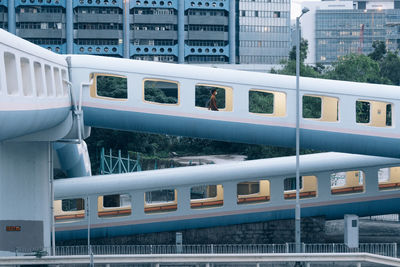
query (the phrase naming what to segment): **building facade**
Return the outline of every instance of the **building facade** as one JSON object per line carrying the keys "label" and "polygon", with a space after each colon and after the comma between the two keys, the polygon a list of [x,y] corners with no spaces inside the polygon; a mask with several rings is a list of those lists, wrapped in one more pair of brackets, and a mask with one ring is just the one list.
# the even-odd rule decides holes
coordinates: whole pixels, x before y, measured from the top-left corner
{"label": "building facade", "polygon": [[319,3],[304,3],[303,5],[308,7],[313,11],[304,15],[303,19],[303,37],[309,41],[309,55],[305,63],[313,63],[330,64],[342,57],[351,53],[368,54],[373,51],[372,45],[374,41],[383,41],[388,49],[393,51],[399,49],[400,41],[400,32],[399,28],[400,20],[400,1],[373,1],[326,1]]}
{"label": "building facade", "polygon": [[242,64],[278,64],[283,60],[288,58],[288,54],[291,47],[290,14],[290,0],[241,0],[238,4],[238,54],[239,56],[238,61]]}
{"label": "building facade", "polygon": [[178,63],[211,64],[242,63],[247,64],[275,64],[288,57],[290,38],[290,4],[289,0],[177,0],[46,0],[0,0],[0,27],[32,42],[58,53],[67,54],[89,54],[122,57],[136,59]]}

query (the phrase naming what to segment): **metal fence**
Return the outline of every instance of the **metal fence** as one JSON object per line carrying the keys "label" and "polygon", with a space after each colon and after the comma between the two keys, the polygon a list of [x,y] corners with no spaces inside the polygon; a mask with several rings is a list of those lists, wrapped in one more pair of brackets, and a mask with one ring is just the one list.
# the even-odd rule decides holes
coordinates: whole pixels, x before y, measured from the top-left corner
{"label": "metal fence", "polygon": [[[95,245],[91,246],[93,254],[98,255],[108,255],[129,254],[133,255],[144,254],[234,254],[257,253],[263,254],[284,253],[295,253],[295,243],[286,243],[284,244],[220,244],[198,245]],[[397,257],[397,243],[361,243],[358,248],[349,248],[347,245],[338,243],[322,244],[308,244],[302,243],[302,249],[304,253],[349,253],[362,252],[392,257]],[[62,256],[69,255],[88,255],[88,246],[58,246],[56,249],[56,255]]]}
{"label": "metal fence", "polygon": [[366,217],[360,217],[360,219],[366,219],[374,221],[387,221],[396,222],[400,221],[399,218],[399,214],[389,214],[385,215],[370,216]]}

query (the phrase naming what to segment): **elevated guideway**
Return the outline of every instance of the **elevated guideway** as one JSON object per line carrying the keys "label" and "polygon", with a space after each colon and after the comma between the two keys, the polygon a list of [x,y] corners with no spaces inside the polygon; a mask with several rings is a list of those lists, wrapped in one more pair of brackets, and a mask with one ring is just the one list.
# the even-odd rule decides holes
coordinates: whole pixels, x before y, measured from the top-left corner
{"label": "elevated guideway", "polygon": [[[55,199],[73,199],[84,202],[88,201],[92,236],[100,237],[207,227],[294,218],[295,191],[285,187],[286,180],[295,176],[295,156],[262,160],[246,161],[232,164],[208,165],[148,171],[125,174],[117,174],[57,180],[55,184]],[[336,153],[324,153],[301,156],[301,170],[303,185],[300,193],[303,217],[312,216],[324,216],[329,219],[343,218],[343,214],[355,214],[364,216],[399,212],[398,206],[400,185],[400,159],[386,158]],[[85,238],[87,233],[88,218],[83,204],[79,211],[62,211],[60,200],[56,205],[56,239],[74,239]],[[105,205],[104,198],[108,195],[117,195],[127,200],[123,203],[113,206]],[[169,193],[172,198],[166,199],[161,198],[151,201],[150,196],[161,192]],[[199,197],[194,194],[199,187],[207,188],[207,192],[216,191]],[[341,174],[347,183],[340,185],[331,184]],[[253,191],[242,188],[251,184],[259,189]],[[385,170],[390,174],[385,181],[380,177]]]}

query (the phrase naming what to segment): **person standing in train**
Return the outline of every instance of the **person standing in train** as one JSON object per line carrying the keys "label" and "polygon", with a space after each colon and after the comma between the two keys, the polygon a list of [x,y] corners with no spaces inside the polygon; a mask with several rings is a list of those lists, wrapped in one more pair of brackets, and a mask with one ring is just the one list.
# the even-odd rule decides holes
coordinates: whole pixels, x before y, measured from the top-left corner
{"label": "person standing in train", "polygon": [[208,109],[214,111],[218,111],[216,99],[217,91],[215,88],[211,90],[211,95],[209,103]]}

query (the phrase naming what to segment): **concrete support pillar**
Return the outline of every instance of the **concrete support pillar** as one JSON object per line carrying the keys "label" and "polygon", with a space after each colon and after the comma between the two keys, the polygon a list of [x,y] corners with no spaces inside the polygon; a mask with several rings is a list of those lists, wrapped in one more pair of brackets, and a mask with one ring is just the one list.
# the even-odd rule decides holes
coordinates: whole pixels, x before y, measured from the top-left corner
{"label": "concrete support pillar", "polygon": [[15,4],[15,0],[9,0],[8,3],[8,31],[13,34],[16,34],[16,21]]}
{"label": "concrete support pillar", "polygon": [[178,63],[182,65],[185,61],[185,56],[184,51],[185,51],[184,47],[185,43],[185,36],[184,23],[185,9],[184,0],[178,0]]}
{"label": "concrete support pillar", "polygon": [[28,252],[32,249],[43,248],[49,249],[51,244],[50,196],[50,191],[49,178],[52,172],[51,171],[50,147],[48,142],[30,142],[24,143],[2,142],[0,145],[0,247],[0,255],[15,255],[15,250]]}
{"label": "concrete support pillar", "polygon": [[379,192],[379,180],[378,173],[380,168],[370,168],[366,170],[365,169],[363,178],[364,180],[364,190],[368,193],[375,193]]}
{"label": "concrete support pillar", "polygon": [[281,178],[283,179],[276,179],[272,182],[270,184],[270,195],[271,203],[281,203],[286,200],[284,200],[284,181],[283,183],[284,177]]}
{"label": "concrete support pillar", "polygon": [[186,212],[190,211],[191,207],[190,206],[190,188],[180,187],[178,188],[177,189],[177,196],[178,210],[182,212]]}
{"label": "concrete support pillar", "polygon": [[[232,182],[228,183],[224,183],[223,185],[224,199],[224,207],[228,207],[235,208],[237,204],[237,183],[233,183]],[[229,191],[229,195],[228,193]]]}
{"label": "concrete support pillar", "polygon": [[124,58],[130,58],[130,49],[129,51],[130,45],[130,11],[129,2],[128,0],[124,0],[124,10],[123,8],[124,16],[123,25],[124,37],[123,44],[124,50],[123,52]]}
{"label": "concrete support pillar", "polygon": [[73,48],[73,40],[74,36],[73,31],[73,2],[72,0],[70,1],[66,1],[66,38],[67,54],[72,54],[74,53]]}
{"label": "concrete support pillar", "polygon": [[142,217],[145,215],[144,208],[144,194],[140,192],[134,192],[136,193],[131,193],[132,205],[132,210],[136,217]]}
{"label": "concrete support pillar", "polygon": [[229,14],[229,63],[231,64],[235,64],[236,62],[236,20],[236,7],[235,0],[230,0],[229,3],[230,7]]}

